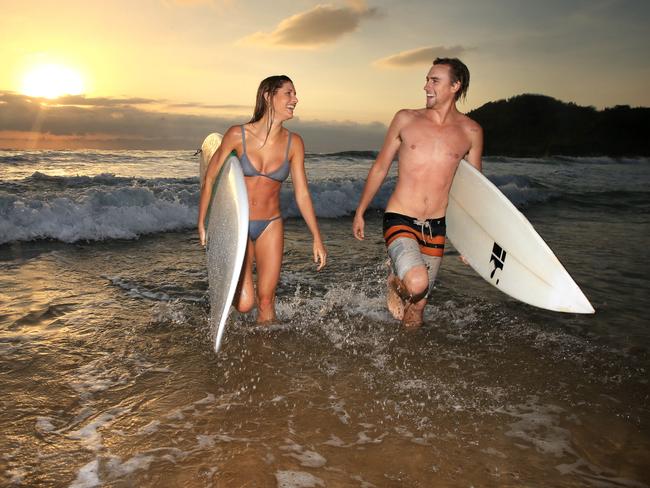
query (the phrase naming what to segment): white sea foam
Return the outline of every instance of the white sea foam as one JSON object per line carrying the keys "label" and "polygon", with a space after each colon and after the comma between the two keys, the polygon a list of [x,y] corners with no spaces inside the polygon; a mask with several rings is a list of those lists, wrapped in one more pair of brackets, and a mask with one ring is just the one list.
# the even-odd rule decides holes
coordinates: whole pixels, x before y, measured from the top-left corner
{"label": "white sea foam", "polygon": [[346,425],[349,424],[351,419],[349,414],[345,409],[345,400],[337,398],[337,397],[332,395],[329,397],[330,403],[330,408],[335,414],[337,416],[341,423]]}
{"label": "white sea foam", "polygon": [[341,439],[337,436],[333,434],[330,434],[330,438],[322,444],[335,447],[345,447],[346,443]]}
{"label": "white sea foam", "polygon": [[565,455],[576,455],[571,445],[571,435],[568,430],[559,426],[560,415],[564,409],[555,405],[539,405],[537,396],[531,396],[526,404],[510,406],[500,410],[511,416],[518,419],[510,425],[510,429],[506,432],[506,435],[533,447],[540,453],[552,455],[558,457]]}
{"label": "white sea foam", "polygon": [[215,443],[215,435],[198,435],[196,436],[198,443],[198,448],[201,449],[211,448],[214,447]]}
{"label": "white sea foam", "polygon": [[301,465],[306,467],[317,468],[324,466],[327,462],[326,458],[314,451],[307,450],[297,453],[291,453],[286,456],[292,457],[298,460]]}
{"label": "white sea foam", "polygon": [[128,378],[117,371],[109,369],[104,369],[105,358],[100,358],[78,368],[77,372],[71,381],[72,388],[78,392],[82,398],[87,398],[97,393],[102,392],[114,386],[126,384]]}
{"label": "white sea foam", "polygon": [[215,395],[211,393],[207,393],[205,397],[201,399],[194,402],[194,405],[208,405],[216,403],[216,399]]}
{"label": "white sea foam", "polygon": [[286,456],[294,458],[298,460],[302,466],[314,468],[318,468],[324,466],[327,462],[326,458],[314,451],[308,449],[287,438],[285,445],[280,447],[281,450],[290,452],[284,456]]}
{"label": "white sea foam", "polygon": [[377,485],[371,483],[364,480],[362,476],[358,475],[353,475],[355,476],[351,476],[351,478],[359,483],[359,488],[377,488]]}
{"label": "white sea foam", "polygon": [[17,197],[0,196],[0,244],[15,241],[26,241],[38,239],[54,239],[66,242],[73,242],[81,240],[131,239],[141,235],[157,232],[184,229],[195,225],[197,211],[194,205],[190,206],[177,200],[165,200],[156,195],[149,188],[120,188],[122,189],[100,190],[94,189],[87,191],[78,200],[66,195],[49,199],[47,195],[41,198],[28,199]]}
{"label": "white sea foam", "polygon": [[114,408],[109,411],[102,413],[82,427],[74,431],[69,432],[67,436],[72,439],[80,440],[83,446],[92,451],[98,451],[103,447],[102,442],[102,436],[99,430],[110,425],[118,418],[130,410],[127,408]]}
{"label": "white sea foam", "polygon": [[[82,240],[95,241],[114,239],[134,239],[145,234],[190,229],[196,225],[199,190],[196,178],[159,178],[141,179],[102,174],[91,176],[52,176],[37,172],[22,181],[0,185],[0,244],[16,241],[28,241],[40,239],[52,239],[70,243]],[[335,218],[353,215],[363,188],[366,174],[362,172],[358,177],[324,177],[310,182],[310,190],[317,215],[322,218]],[[516,205],[541,202],[551,197],[550,193],[542,188],[532,186],[527,177],[503,175],[492,179]],[[292,218],[300,215],[293,193],[292,185],[288,183],[281,189],[281,206],[284,217]],[[395,177],[390,176],[382,186],[370,205],[371,209],[384,209],[395,184]]]}
{"label": "white sea foam", "polygon": [[75,480],[71,484],[68,488],[90,488],[101,485],[98,472],[99,468],[99,460],[95,459],[83,466],[79,471]]}
{"label": "white sea foam", "polygon": [[[139,470],[147,470],[156,457],[144,454],[138,454],[124,461],[116,456],[104,457],[95,459],[80,468],[75,479],[71,484],[69,488],[90,488],[103,485],[107,482],[115,481],[125,477]],[[100,479],[100,464],[105,472],[105,479]]]}
{"label": "white sea foam", "polygon": [[146,425],[140,428],[137,433],[140,435],[150,435],[158,431],[160,427],[161,423],[159,420],[154,420],[152,421]]}
{"label": "white sea foam", "polygon": [[102,276],[109,280],[113,285],[126,291],[126,294],[134,298],[144,298],[150,300],[166,302],[170,301],[171,297],[167,294],[163,292],[155,292],[144,289],[136,284],[124,279],[118,277]]}
{"label": "white sea foam", "polygon": [[381,443],[383,439],[387,434],[385,433],[375,438],[368,435],[366,431],[362,431],[357,433],[357,440],[355,441],[355,445],[377,444]]}
{"label": "white sea foam", "polygon": [[48,433],[56,430],[56,428],[52,422],[54,420],[50,417],[38,416],[36,423],[36,430],[42,433]]}
{"label": "white sea foam", "polygon": [[307,472],[288,470],[280,470],[275,473],[278,488],[313,488],[326,486],[325,482],[321,479]]}
{"label": "white sea foam", "polygon": [[9,484],[12,485],[18,485],[18,486],[22,485],[29,472],[25,469],[16,467],[16,468],[9,469],[5,472],[9,477]]}
{"label": "white sea foam", "polygon": [[124,461],[120,458],[115,456],[110,458],[107,463],[107,467],[109,475],[109,478],[119,479],[132,473],[139,470],[147,470],[154,459],[154,456],[145,454],[138,454]]}

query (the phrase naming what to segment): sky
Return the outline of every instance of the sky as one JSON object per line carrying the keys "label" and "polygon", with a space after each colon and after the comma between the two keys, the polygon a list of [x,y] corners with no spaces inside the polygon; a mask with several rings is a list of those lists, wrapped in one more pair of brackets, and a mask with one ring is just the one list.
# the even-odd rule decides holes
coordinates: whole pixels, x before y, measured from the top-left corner
{"label": "sky", "polygon": [[347,150],[379,150],[387,126],[398,109],[424,107],[424,79],[433,59],[438,56],[460,57],[468,66],[472,77],[467,100],[457,107],[465,113],[488,102],[531,92],[600,109],[617,105],[650,106],[650,0],[322,0],[247,0],[0,0],[0,148],[195,149],[209,132],[224,132],[230,125],[244,123],[250,118],[259,81],[272,74],[286,74],[294,80],[299,101],[294,118],[286,126],[304,136],[307,152],[331,152]]}

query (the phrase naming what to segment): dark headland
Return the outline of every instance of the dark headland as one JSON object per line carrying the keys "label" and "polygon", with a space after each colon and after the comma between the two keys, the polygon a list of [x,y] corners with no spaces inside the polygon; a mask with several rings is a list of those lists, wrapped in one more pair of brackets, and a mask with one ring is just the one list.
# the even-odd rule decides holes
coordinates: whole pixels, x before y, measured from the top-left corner
{"label": "dark headland", "polygon": [[478,122],[484,129],[485,142],[484,155],[523,157],[560,155],[573,156],[600,156],[623,157],[650,156],[650,108],[644,107],[633,108],[627,105],[620,105],[602,110],[592,107],[563,102],[548,96],[531,94],[523,94],[504,100],[489,102],[466,114]]}

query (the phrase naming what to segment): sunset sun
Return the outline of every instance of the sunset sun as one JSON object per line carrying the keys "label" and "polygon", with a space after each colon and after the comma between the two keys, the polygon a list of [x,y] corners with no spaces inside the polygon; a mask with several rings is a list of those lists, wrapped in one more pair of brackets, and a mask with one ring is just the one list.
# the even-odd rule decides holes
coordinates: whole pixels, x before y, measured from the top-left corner
{"label": "sunset sun", "polygon": [[21,88],[22,93],[29,96],[42,97],[51,99],[66,95],[76,95],[84,93],[84,81],[82,75],[77,71],[63,65],[55,64],[42,64],[33,68],[25,74]]}

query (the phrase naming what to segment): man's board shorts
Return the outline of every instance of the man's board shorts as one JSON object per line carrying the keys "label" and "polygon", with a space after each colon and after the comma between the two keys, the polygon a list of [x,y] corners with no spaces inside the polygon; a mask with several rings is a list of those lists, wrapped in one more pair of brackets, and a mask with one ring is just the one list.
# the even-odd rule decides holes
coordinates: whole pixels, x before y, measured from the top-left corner
{"label": "man's board shorts", "polygon": [[435,281],[444,251],[446,227],[445,217],[423,220],[392,212],[385,212],[383,220],[383,231],[388,253],[392,264],[394,273],[402,280],[408,271],[417,266],[423,266],[427,268],[430,292]]}

